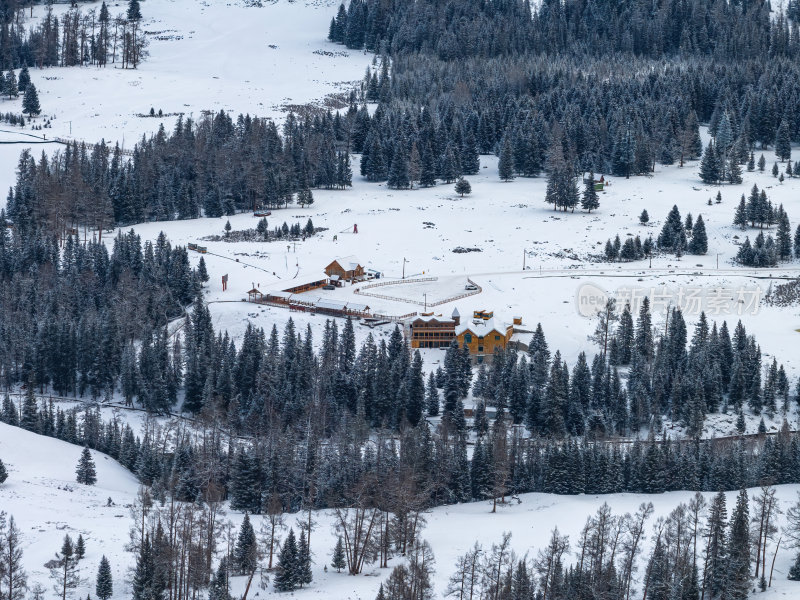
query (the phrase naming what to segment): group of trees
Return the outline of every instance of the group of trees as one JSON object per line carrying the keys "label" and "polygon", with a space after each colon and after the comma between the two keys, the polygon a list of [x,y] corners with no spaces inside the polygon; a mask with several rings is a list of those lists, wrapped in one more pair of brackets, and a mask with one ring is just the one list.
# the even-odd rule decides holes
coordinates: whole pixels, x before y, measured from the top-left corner
{"label": "group of trees", "polygon": [[[607,504],[603,504],[586,522],[574,544],[555,527],[546,546],[520,556],[511,549],[509,532],[504,534],[501,541],[486,549],[478,542],[466,553],[458,558],[447,589],[447,596],[457,598],[479,597],[506,600],[531,600],[535,598],[586,600],[601,597],[611,600],[622,600],[639,596],[656,600],[711,598],[747,599],[755,585],[763,591],[772,585],[773,573],[769,559],[779,546],[777,518],[781,511],[772,486],[765,484],[750,498],[744,488],[739,492],[729,517],[726,493],[718,492],[709,501],[700,492],[652,524],[652,534],[647,532],[653,513],[653,503],[642,503],[634,514],[615,515]],[[789,508],[790,520],[783,533],[797,544],[799,502]]]}
{"label": "group of trees", "polygon": [[[332,19],[328,38],[352,48],[366,48],[382,55],[380,69],[368,70],[361,88],[362,99],[380,104],[369,127],[367,116],[360,114],[351,149],[359,153],[368,134],[385,148],[404,138],[411,153],[415,135],[409,133],[408,118],[420,110],[431,111],[430,119],[444,129],[433,155],[445,163],[448,146],[456,159],[470,136],[481,153],[498,153],[501,179],[536,175],[545,170],[556,180],[561,179],[550,163],[557,147],[562,146],[566,170],[573,176],[591,170],[627,177],[652,171],[656,162],[671,164],[703,155],[698,123],[708,121],[714,140],[705,154],[703,177],[710,182],[741,180],[741,167],[758,143],[763,147],[775,144],[778,157],[786,161],[790,141],[800,139],[798,115],[784,100],[799,96],[800,73],[790,59],[798,43],[797,22],[793,10],[770,20],[769,4],[747,2],[731,6],[723,0],[686,6],[674,0],[654,8],[643,0],[623,4],[598,0],[565,5],[560,2],[544,2],[533,8],[524,0],[460,7],[428,1],[409,5],[368,0],[353,0]],[[381,169],[361,172],[374,182],[387,179],[390,163],[383,159]],[[416,137],[416,163],[424,162],[425,144]]]}
{"label": "group of trees", "polygon": [[[60,242],[17,213],[13,236],[5,226],[0,229],[0,380],[5,388],[18,383],[27,383],[30,389],[48,387],[59,394],[87,394],[96,398],[120,389],[128,397],[135,393],[151,410],[159,410],[176,398],[183,363],[180,347],[163,329],[168,321],[184,314],[184,308],[200,296],[202,275],[190,266],[186,248],[172,246],[162,234],[155,243],[144,242],[133,232],[117,236],[110,253],[105,243],[94,241],[83,243],[73,234]],[[141,343],[134,351],[134,342]]]}
{"label": "group of trees", "polygon": [[13,516],[8,515],[5,511],[0,511],[0,588],[4,600],[25,600],[27,589],[27,575],[22,562],[24,544],[20,530]]}
{"label": "group of trees", "polygon": [[147,39],[140,31],[142,16],[139,0],[129,0],[126,11],[113,18],[106,3],[102,3],[99,10],[93,8],[84,12],[73,2],[71,8],[60,18],[53,14],[52,3],[48,3],[37,25],[26,29],[26,8],[34,3],[27,0],[6,0],[0,21],[0,69],[13,69],[28,65],[42,67],[120,64],[124,68],[136,68],[141,60],[146,57]]}
{"label": "group of trees", "polygon": [[686,252],[695,255],[702,255],[708,252],[708,238],[702,215],[698,215],[697,219],[693,220],[691,213],[687,214],[685,220],[682,220],[679,209],[674,205],[667,217],[657,240],[658,249],[665,252],[672,252],[679,256]]}
{"label": "group of trees", "polygon": [[198,123],[180,118],[169,136],[162,127],[152,138],[144,139],[134,148],[132,161],[125,159],[118,145],[110,149],[104,142],[92,147],[75,143],[49,157],[44,153],[37,162],[27,150],[20,156],[17,182],[8,199],[8,215],[18,225],[25,226],[34,222],[49,233],[61,236],[74,228],[92,228],[99,237],[109,226],[146,221],[194,218],[203,215],[211,217],[264,207],[276,208],[294,201],[293,194],[298,193],[298,203],[310,205],[309,187],[345,187],[351,184],[349,154],[339,149],[337,138],[345,136],[341,117],[327,114],[300,122],[290,115],[285,123],[283,138],[272,121],[241,116],[235,122],[224,112],[202,118]]}
{"label": "group of trees", "polygon": [[[768,198],[765,190],[759,191],[755,184],[746,200],[744,193],[736,210],[733,223],[745,231],[748,227],[761,229],[752,244],[747,236],[737,252],[736,261],[744,266],[757,267],[768,267],[777,265],[779,261],[791,260],[793,253],[796,258],[800,258],[800,224],[795,232],[793,241],[790,220],[781,203],[776,209]],[[763,229],[777,224],[774,238],[769,232],[765,237]]]}

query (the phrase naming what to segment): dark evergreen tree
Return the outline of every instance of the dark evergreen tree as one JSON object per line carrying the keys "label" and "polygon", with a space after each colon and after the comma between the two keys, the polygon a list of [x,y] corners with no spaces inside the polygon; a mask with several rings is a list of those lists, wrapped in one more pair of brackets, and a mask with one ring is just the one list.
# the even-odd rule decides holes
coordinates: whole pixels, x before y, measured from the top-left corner
{"label": "dark evergreen tree", "polygon": [[342,536],[341,535],[337,538],[337,542],[332,555],[331,566],[339,572],[346,567],[345,556]]}
{"label": "dark evergreen tree", "polygon": [[90,451],[88,447],[84,447],[76,469],[76,479],[78,483],[86,485],[94,485],[97,481],[95,465]]}
{"label": "dark evergreen tree", "polygon": [[581,207],[591,213],[591,210],[599,208],[599,197],[595,188],[594,173],[590,173],[589,178],[586,180],[581,201]]}
{"label": "dark evergreen tree", "polygon": [[108,600],[113,594],[113,582],[110,564],[105,555],[103,555],[100,562],[97,573],[95,589],[96,595],[99,600]]}
{"label": "dark evergreen tree", "polygon": [[257,556],[258,552],[256,536],[249,518],[249,514],[246,512],[241,526],[233,553],[233,559],[237,571],[241,574],[249,574],[255,571],[258,559]]}
{"label": "dark evergreen tree", "polygon": [[25,88],[22,105],[23,112],[28,114],[29,118],[39,114],[41,112],[41,108],[36,87],[31,81]]}
{"label": "dark evergreen tree", "polygon": [[691,240],[688,249],[689,253],[696,255],[702,255],[707,253],[708,249],[708,242],[707,235],[702,215],[699,215],[693,226]]}
{"label": "dark evergreen tree", "polygon": [[291,591],[297,588],[302,584],[301,577],[299,559],[299,551],[293,529],[290,528],[289,533],[282,546],[279,556],[276,574],[274,580],[274,584],[276,591],[282,592]]}

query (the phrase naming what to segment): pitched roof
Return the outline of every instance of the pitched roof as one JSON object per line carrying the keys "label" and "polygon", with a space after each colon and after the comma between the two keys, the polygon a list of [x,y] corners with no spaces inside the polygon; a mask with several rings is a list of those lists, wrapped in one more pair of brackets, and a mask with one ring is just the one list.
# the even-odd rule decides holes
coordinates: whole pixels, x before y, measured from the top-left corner
{"label": "pitched roof", "polygon": [[507,326],[506,325],[493,319],[485,320],[468,321],[463,323],[456,327],[456,335],[460,335],[466,332],[469,332],[480,337],[483,337],[495,331],[505,336]]}
{"label": "pitched roof", "polygon": [[341,267],[347,271],[355,270],[358,266],[362,266],[357,257],[352,255],[348,256],[336,258],[334,262],[337,262]]}

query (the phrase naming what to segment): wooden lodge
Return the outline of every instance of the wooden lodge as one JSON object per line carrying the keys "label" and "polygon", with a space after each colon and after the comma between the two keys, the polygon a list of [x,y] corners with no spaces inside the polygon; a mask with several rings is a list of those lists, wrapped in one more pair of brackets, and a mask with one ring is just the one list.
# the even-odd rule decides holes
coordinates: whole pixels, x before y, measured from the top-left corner
{"label": "wooden lodge", "polygon": [[346,256],[348,257],[337,258],[324,269],[332,284],[339,285],[344,281],[360,281],[365,279],[365,269],[355,256]]}
{"label": "wooden lodge", "polygon": [[498,323],[491,317],[487,319],[480,318],[456,327],[456,335],[459,346],[466,345],[474,361],[478,364],[491,361],[496,349],[505,349],[511,341],[514,334],[514,325],[509,325]]}
{"label": "wooden lodge", "polygon": [[455,330],[460,322],[460,316],[456,308],[449,319],[434,316],[430,313],[416,317],[409,323],[410,337],[410,343],[412,348],[445,348],[450,345],[453,340],[456,336]]}

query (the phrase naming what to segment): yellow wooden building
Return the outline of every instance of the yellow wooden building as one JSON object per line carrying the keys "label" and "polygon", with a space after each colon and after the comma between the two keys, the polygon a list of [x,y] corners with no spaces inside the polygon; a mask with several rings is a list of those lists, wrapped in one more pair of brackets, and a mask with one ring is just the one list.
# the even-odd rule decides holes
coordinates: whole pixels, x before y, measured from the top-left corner
{"label": "yellow wooden building", "polygon": [[498,323],[494,318],[485,319],[479,318],[456,327],[456,335],[459,346],[466,345],[473,359],[476,363],[490,362],[496,349],[505,349],[509,344],[514,333],[514,325]]}

